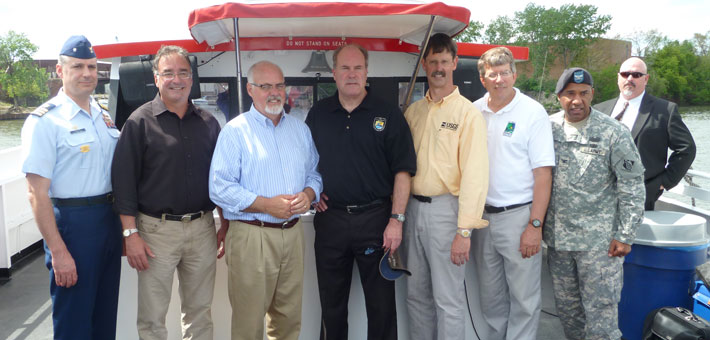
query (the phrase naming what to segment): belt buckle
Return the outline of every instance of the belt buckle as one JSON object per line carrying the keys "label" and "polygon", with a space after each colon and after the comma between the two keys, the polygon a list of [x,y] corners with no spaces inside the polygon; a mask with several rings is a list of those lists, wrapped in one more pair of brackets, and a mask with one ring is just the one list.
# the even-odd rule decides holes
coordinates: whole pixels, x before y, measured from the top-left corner
{"label": "belt buckle", "polygon": [[285,229],[287,224],[291,221],[289,220],[287,220],[283,222],[281,226],[281,229]]}
{"label": "belt buckle", "polygon": [[192,214],[184,214],[186,215],[182,215],[180,220],[182,221],[180,222],[186,223],[192,221]]}
{"label": "belt buckle", "polygon": [[347,205],[346,208],[347,213],[350,214],[354,214],[354,212],[350,210],[352,209],[355,209],[359,206],[355,205]]}

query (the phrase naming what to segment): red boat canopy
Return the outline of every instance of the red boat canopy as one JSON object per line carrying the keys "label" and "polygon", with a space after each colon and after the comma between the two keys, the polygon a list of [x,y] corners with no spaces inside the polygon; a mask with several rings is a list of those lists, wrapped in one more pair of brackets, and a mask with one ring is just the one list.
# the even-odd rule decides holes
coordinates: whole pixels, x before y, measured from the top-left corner
{"label": "red boat canopy", "polygon": [[440,2],[423,4],[404,4],[329,2],[291,2],[255,4],[230,3],[194,10],[189,15],[188,26],[194,39],[199,43],[206,42],[211,47],[234,39],[234,18],[239,18],[239,37],[329,37],[352,38],[382,38],[397,39],[413,44],[418,45],[424,40],[431,17],[436,17],[433,33],[444,33],[453,36],[464,30],[468,25],[470,13],[466,8],[446,5]]}

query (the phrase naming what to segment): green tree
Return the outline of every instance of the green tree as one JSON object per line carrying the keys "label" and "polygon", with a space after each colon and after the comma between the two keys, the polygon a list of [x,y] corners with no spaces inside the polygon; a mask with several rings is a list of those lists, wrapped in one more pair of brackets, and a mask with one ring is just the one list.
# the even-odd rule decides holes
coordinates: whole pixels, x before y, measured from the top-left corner
{"label": "green tree", "polygon": [[597,15],[597,6],[589,5],[579,5],[567,4],[562,6],[552,15],[557,18],[557,23],[555,39],[553,46],[558,53],[563,59],[563,64],[566,69],[579,53],[606,33],[611,28],[611,16],[607,15]]}
{"label": "green tree", "polygon": [[513,23],[513,20],[506,16],[499,16],[490,22],[484,33],[484,42],[490,44],[506,45],[513,44],[516,36],[516,29]]}
{"label": "green tree", "polygon": [[692,42],[695,47],[697,52],[699,56],[710,56],[710,30],[704,34],[695,33]]}
{"label": "green tree", "polygon": [[632,55],[643,57],[649,56],[656,52],[665,46],[665,45],[671,41],[664,35],[654,28],[653,30],[643,31],[635,31],[623,38],[632,42],[633,50]]}
{"label": "green tree", "polygon": [[13,31],[9,31],[6,36],[0,36],[0,85],[5,96],[13,100],[13,107],[18,107],[21,103],[26,104],[27,99],[32,98],[43,100],[48,96],[47,80],[48,76],[44,70],[37,67],[32,63],[32,55],[38,50],[37,46],[31,43],[24,33],[17,33]]}
{"label": "green tree", "polygon": [[619,96],[619,90],[617,82],[617,73],[621,64],[611,64],[597,71],[590,71],[591,75],[594,80],[594,94],[593,103],[599,103],[613,98]]}
{"label": "green tree", "polygon": [[680,104],[699,104],[708,99],[696,97],[697,90],[706,85],[701,83],[696,71],[700,65],[700,59],[695,53],[695,49],[690,41],[679,42],[677,41],[671,41],[658,51],[648,57],[649,71],[650,75],[649,86],[654,95],[672,100]]}
{"label": "green tree", "polygon": [[455,37],[455,40],[459,42],[475,42],[480,40],[482,36],[481,32],[484,26],[482,22],[476,21],[470,21],[468,26],[462,33]]}
{"label": "green tree", "polygon": [[610,27],[611,16],[597,14],[597,7],[592,5],[577,5],[571,4],[563,5],[559,9],[540,6],[530,3],[522,12],[516,12],[514,23],[519,43],[530,47],[530,59],[534,68],[534,78],[540,78],[540,83],[544,82],[547,66],[555,62],[558,57],[562,58],[563,66],[567,69],[578,54],[608,31]]}

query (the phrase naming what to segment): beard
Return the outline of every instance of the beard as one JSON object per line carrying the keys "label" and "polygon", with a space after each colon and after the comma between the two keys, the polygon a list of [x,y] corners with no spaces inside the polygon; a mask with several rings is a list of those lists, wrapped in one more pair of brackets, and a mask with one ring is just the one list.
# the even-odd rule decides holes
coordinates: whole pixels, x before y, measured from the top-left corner
{"label": "beard", "polygon": [[[267,114],[277,115],[281,113],[283,110],[283,101],[281,97],[279,96],[269,96],[266,101],[265,110]],[[271,103],[272,100],[278,100],[278,103]]]}
{"label": "beard", "polygon": [[629,96],[633,95],[633,91],[634,91],[636,87],[635,84],[628,82],[626,83],[625,83],[622,91],[621,91],[624,96],[629,97]]}

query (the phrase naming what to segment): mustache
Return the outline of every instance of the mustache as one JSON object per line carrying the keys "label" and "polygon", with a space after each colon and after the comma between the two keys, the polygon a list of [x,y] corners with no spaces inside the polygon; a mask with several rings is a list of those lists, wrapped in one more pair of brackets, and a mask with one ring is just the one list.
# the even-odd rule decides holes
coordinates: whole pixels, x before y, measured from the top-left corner
{"label": "mustache", "polygon": [[624,84],[624,86],[630,86],[635,88],[636,86],[634,82],[630,81],[626,81]]}
{"label": "mustache", "polygon": [[267,100],[267,102],[274,100],[278,100],[276,101],[281,102],[284,100],[280,97],[282,96],[274,95],[269,95],[266,100]]}
{"label": "mustache", "polygon": [[432,71],[432,76],[446,76],[446,73],[442,71],[434,71],[433,73]]}

